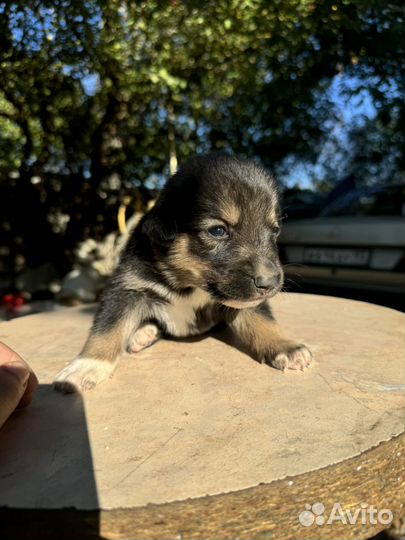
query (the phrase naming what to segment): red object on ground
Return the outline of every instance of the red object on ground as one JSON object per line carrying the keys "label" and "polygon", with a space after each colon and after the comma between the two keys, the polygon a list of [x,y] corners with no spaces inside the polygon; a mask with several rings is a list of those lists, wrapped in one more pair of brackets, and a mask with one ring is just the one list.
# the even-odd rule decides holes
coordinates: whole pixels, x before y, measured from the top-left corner
{"label": "red object on ground", "polygon": [[16,294],[8,294],[4,295],[1,301],[1,304],[9,308],[12,307],[16,307],[24,305],[26,301],[22,295],[18,293],[14,293]]}

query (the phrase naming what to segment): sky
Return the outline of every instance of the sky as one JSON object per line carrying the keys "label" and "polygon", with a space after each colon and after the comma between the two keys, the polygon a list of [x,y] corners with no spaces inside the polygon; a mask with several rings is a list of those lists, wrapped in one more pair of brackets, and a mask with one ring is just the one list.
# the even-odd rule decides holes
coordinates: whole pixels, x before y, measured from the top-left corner
{"label": "sky", "polygon": [[[330,138],[334,137],[341,141],[343,147],[347,142],[349,130],[354,127],[359,127],[363,125],[365,121],[375,119],[377,112],[370,94],[367,90],[363,90],[350,96],[347,94],[356,89],[359,83],[358,78],[338,74],[333,79],[327,93],[327,97],[334,105],[334,117],[338,119],[331,127]],[[326,154],[328,142],[326,141],[323,149],[320,153],[317,163],[314,165],[299,161],[293,164],[288,174],[283,179],[283,183],[288,187],[298,186],[304,189],[311,189],[314,185],[314,178],[318,178],[322,176],[323,168],[322,164]]]}

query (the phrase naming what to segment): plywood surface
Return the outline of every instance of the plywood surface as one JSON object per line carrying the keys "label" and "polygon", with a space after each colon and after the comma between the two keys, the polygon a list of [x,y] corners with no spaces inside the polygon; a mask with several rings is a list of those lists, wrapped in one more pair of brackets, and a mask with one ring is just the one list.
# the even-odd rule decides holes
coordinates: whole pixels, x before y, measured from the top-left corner
{"label": "plywood surface", "polygon": [[2,430],[0,437],[0,507],[43,509],[72,507],[79,510],[132,508],[232,492],[300,475],[342,462],[392,439],[404,431],[405,370],[403,364],[404,327],[402,314],[393,310],[354,301],[309,295],[281,294],[273,303],[276,316],[289,334],[310,347],[316,359],[315,365],[304,373],[283,373],[259,364],[218,335],[187,342],[163,341],[136,355],[123,357],[112,379],[82,396],[63,396],[53,391],[50,385],[55,373],[79,351],[91,323],[92,309],[85,307],[32,316],[0,324],[0,338],[23,354],[38,374],[41,386],[30,408],[15,414]]}

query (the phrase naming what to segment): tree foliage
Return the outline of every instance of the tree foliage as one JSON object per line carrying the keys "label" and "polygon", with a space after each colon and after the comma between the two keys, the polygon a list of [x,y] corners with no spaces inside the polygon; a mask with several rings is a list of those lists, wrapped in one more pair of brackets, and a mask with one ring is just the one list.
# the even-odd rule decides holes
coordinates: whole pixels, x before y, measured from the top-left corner
{"label": "tree foliage", "polygon": [[[400,1],[366,0],[233,0],[229,1],[161,0],[140,1],[110,0],[31,0],[0,2],[0,203],[1,218],[0,249],[6,257],[2,268],[18,270],[48,261],[50,251],[60,273],[67,269],[71,250],[80,239],[89,235],[97,237],[114,228],[117,208],[124,195],[142,186],[153,187],[169,172],[169,160],[182,160],[193,153],[217,149],[229,149],[241,155],[256,156],[272,168],[280,168],[290,156],[314,163],[337,118],[327,90],[336,77],[356,78],[356,93],[368,92],[376,112],[372,120],[364,122],[362,134],[374,132],[397,171],[403,164],[403,100],[404,10]],[[351,159],[364,155],[362,147]]]}

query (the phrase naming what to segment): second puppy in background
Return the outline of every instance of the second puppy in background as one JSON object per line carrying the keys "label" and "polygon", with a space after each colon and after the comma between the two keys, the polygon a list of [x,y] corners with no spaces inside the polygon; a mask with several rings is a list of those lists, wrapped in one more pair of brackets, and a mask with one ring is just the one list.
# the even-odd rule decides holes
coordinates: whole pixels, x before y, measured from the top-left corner
{"label": "second puppy in background", "polygon": [[65,392],[89,389],[111,376],[123,351],[137,352],[153,344],[159,337],[164,335],[182,337],[204,333],[223,321],[231,328],[245,348],[259,361],[280,369],[302,370],[310,365],[312,356],[308,348],[285,337],[272,315],[269,299],[282,289],[283,271],[279,260],[276,242],[280,229],[280,211],[278,190],[273,177],[255,162],[227,156],[201,156],[188,160],[167,183],[154,207],[146,214],[130,236],[117,268],[102,296],[92,329],[80,355],[56,376],[55,389]]}

